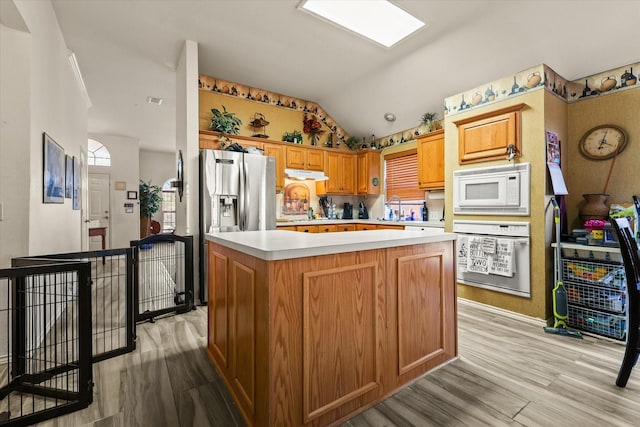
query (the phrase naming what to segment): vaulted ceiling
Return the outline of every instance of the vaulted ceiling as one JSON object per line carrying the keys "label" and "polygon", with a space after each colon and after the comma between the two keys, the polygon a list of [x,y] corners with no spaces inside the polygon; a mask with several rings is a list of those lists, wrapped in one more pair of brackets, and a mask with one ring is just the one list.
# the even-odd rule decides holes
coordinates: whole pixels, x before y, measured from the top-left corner
{"label": "vaulted ceiling", "polygon": [[[563,77],[572,80],[640,61],[640,0],[393,0],[397,5],[427,23],[428,27],[388,50],[298,10],[299,0],[51,0],[67,45],[76,54],[91,100],[88,129],[91,135],[107,134],[138,138],[142,149],[172,152],[175,148],[175,66],[186,39],[199,43],[199,73],[317,102],[350,134],[355,136],[386,135],[416,126],[424,112],[437,112],[442,116],[443,98],[541,63],[547,64]],[[147,96],[162,97],[164,101],[160,106],[146,103]],[[383,116],[388,111],[398,116],[394,123],[386,122]]]}

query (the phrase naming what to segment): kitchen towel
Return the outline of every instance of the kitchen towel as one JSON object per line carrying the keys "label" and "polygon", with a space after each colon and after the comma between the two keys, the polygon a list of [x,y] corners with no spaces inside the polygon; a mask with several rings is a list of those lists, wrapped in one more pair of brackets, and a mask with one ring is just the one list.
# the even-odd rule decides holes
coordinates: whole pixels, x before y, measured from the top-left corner
{"label": "kitchen towel", "polygon": [[468,243],[469,238],[463,235],[459,235],[456,242],[456,245],[458,249],[457,256],[458,272],[467,272]]}
{"label": "kitchen towel", "polygon": [[513,277],[516,270],[514,252],[514,239],[498,238],[496,242],[495,252],[490,257],[491,263],[490,261],[489,273],[509,277]]}
{"label": "kitchen towel", "polygon": [[[466,266],[468,272],[484,274],[490,274],[489,268],[491,262],[490,257],[491,255],[484,251],[492,247],[492,242],[489,240],[495,240],[494,238],[484,237],[477,237],[469,236],[468,241],[468,249]],[[493,247],[495,247],[494,243]]]}

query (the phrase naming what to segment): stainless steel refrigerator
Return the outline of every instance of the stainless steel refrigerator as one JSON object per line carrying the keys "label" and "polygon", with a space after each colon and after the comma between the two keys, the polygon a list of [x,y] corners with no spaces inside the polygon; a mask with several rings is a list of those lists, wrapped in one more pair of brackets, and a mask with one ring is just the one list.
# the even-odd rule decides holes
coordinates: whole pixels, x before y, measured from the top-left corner
{"label": "stainless steel refrigerator", "polygon": [[266,156],[232,151],[212,150],[200,150],[200,212],[199,216],[200,228],[200,265],[199,298],[202,304],[206,301],[206,275],[207,243],[204,237],[206,233],[237,231],[270,230],[276,228],[275,158]]}

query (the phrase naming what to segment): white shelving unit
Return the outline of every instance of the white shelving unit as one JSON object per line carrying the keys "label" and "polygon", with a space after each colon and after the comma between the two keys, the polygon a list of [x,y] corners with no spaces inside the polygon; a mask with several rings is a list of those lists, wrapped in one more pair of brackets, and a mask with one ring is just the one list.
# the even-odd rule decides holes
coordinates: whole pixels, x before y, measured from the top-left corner
{"label": "white shelving unit", "polygon": [[623,264],[619,248],[583,245],[567,243],[561,243],[561,258],[562,280],[567,290],[569,305],[569,316],[566,323],[571,327],[595,334],[623,341],[626,340],[627,330],[626,283]]}

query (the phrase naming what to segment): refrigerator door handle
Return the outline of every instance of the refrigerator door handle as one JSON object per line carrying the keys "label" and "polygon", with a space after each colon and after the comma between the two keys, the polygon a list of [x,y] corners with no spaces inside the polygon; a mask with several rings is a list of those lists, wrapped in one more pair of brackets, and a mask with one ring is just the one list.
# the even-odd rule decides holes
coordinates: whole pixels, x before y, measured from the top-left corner
{"label": "refrigerator door handle", "polygon": [[244,190],[243,192],[245,197],[244,202],[244,217],[243,215],[244,222],[244,226],[243,231],[246,231],[249,225],[248,215],[249,215],[251,207],[251,197],[250,186],[247,178],[248,174],[246,172],[248,169],[248,165],[246,161],[244,161],[244,171],[245,169],[244,180]]}
{"label": "refrigerator door handle", "polygon": [[246,193],[245,195],[246,175],[246,171],[244,159],[238,162],[240,174],[239,179],[239,184],[240,190],[239,192],[237,214],[238,216],[238,227],[240,231],[245,231],[245,221],[246,217],[245,208]]}

